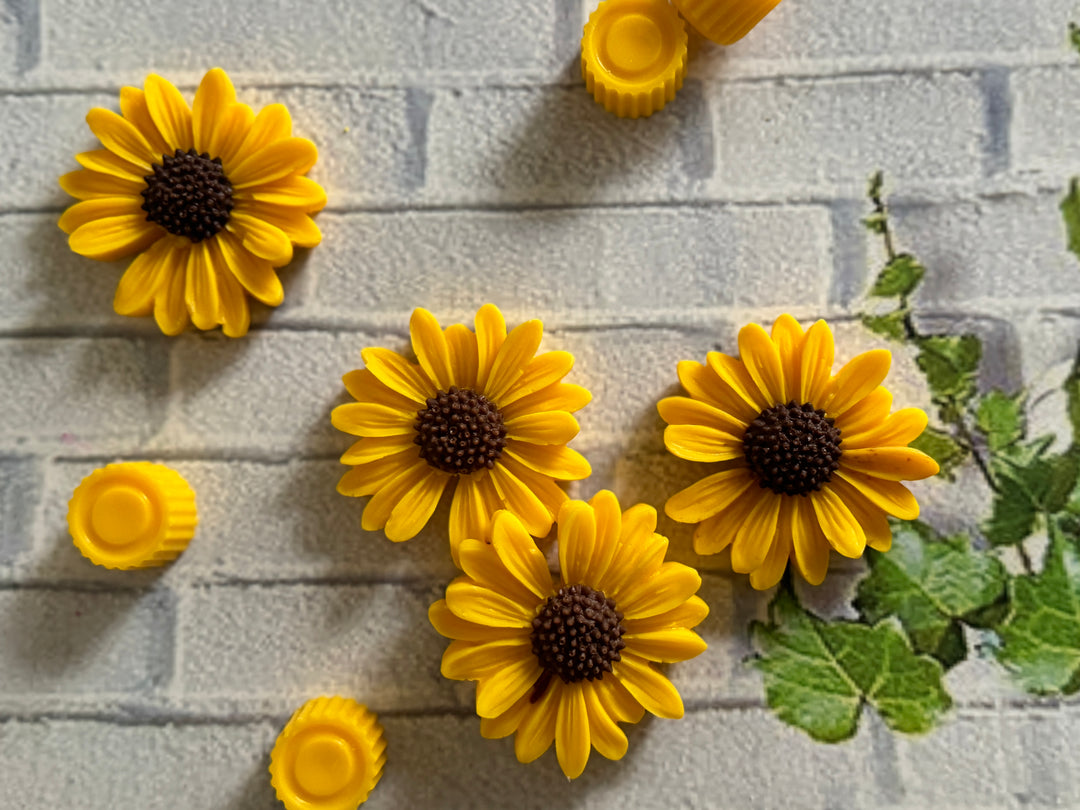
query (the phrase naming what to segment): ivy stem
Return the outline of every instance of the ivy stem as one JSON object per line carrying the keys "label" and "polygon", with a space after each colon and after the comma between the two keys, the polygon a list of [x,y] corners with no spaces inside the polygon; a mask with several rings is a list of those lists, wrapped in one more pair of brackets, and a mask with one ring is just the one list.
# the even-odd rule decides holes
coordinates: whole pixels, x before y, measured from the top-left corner
{"label": "ivy stem", "polygon": [[1000,494],[1001,490],[993,476],[986,461],[977,448],[974,437],[961,417],[952,423],[965,443],[972,457],[991,490],[996,494]]}
{"label": "ivy stem", "polygon": [[876,194],[870,197],[875,209],[874,213],[880,217],[881,227],[881,233],[888,258],[890,262],[895,261],[898,255],[895,248],[888,216],[887,207],[881,194]]}

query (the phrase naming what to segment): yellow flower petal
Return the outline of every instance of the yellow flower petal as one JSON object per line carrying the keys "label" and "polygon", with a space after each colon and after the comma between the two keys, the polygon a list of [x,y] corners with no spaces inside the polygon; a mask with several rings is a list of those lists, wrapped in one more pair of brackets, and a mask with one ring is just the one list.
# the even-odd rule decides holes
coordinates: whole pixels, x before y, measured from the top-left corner
{"label": "yellow flower petal", "polygon": [[836,427],[841,430],[842,440],[846,442],[848,436],[857,436],[879,428],[888,420],[893,399],[892,394],[885,388],[879,386],[843,414],[836,418]]}
{"label": "yellow flower petal", "polygon": [[854,449],[893,446],[905,446],[920,436],[926,428],[928,421],[927,413],[917,408],[906,408],[893,413],[882,423],[862,432],[843,435],[843,445],[845,452]]}
{"label": "yellow flower petal", "polygon": [[511,331],[495,357],[482,392],[491,400],[497,402],[521,376],[525,367],[535,354],[542,338],[543,329],[540,320],[532,320],[520,324]]}
{"label": "yellow flower petal", "polygon": [[161,135],[168,145],[172,154],[176,149],[189,150],[193,146],[192,123],[191,111],[183,97],[174,85],[156,74],[150,74],[143,85],[150,115]]}
{"label": "yellow flower petal", "polygon": [[529,691],[542,672],[537,660],[525,646],[521,651],[521,657],[516,660],[511,659],[502,666],[484,677],[477,685],[476,696],[476,704],[477,714],[481,717],[494,718],[504,713],[525,694]]}
{"label": "yellow flower petal", "polygon": [[937,462],[921,451],[907,447],[877,447],[864,449],[844,450],[840,462],[842,467],[878,478],[895,481],[910,480],[919,480],[936,475],[941,470]]}
{"label": "yellow flower petal", "polygon": [[696,554],[703,555],[713,555],[721,552],[731,544],[758,502],[757,498],[753,496],[753,490],[748,488],[743,496],[739,497],[717,514],[702,521],[695,529],[693,536],[693,547]]}
{"label": "yellow flower petal", "polygon": [[590,576],[589,566],[596,546],[596,526],[595,515],[592,507],[582,501],[569,501],[563,506],[558,518],[558,538],[560,569],[564,581],[570,584],[591,583],[595,581]]}
{"label": "yellow flower petal", "polygon": [[700,480],[669,498],[665,506],[665,513],[674,520],[684,523],[696,523],[720,512],[746,492],[755,482],[752,476],[745,467],[717,472]]}
{"label": "yellow flower petal", "polygon": [[338,406],[331,412],[331,421],[335,428],[352,435],[372,437],[406,436],[411,441],[415,434],[414,429],[415,417],[395,408],[373,402],[355,402]]}
{"label": "yellow flower petal", "polygon": [[[234,103],[226,110],[216,132],[215,141],[217,154],[211,156],[220,158],[226,175],[236,165],[238,157],[242,154],[241,149],[253,125],[255,115],[253,111],[248,105],[240,103]],[[234,200],[243,200],[234,193]]]}
{"label": "yellow flower petal", "polygon": [[534,492],[502,465],[497,463],[490,473],[490,477],[500,498],[506,506],[522,523],[530,534],[536,537],[545,537],[550,530],[554,518]]}
{"label": "yellow flower petal", "polygon": [[157,226],[146,222],[144,213],[129,214],[94,220],[78,227],[69,237],[69,245],[74,252],[85,257],[101,261],[113,261],[144,250],[162,237],[165,232]]}
{"label": "yellow flower petal", "polygon": [[865,531],[855,518],[848,507],[832,488],[827,486],[820,490],[810,494],[810,499],[822,531],[829,543],[838,553],[850,558],[859,558],[865,549],[866,541]]}
{"label": "yellow flower petal", "polygon": [[269,306],[276,307],[282,303],[285,294],[280,280],[269,261],[256,256],[244,247],[239,239],[224,229],[214,237],[222,254],[223,263],[246,290],[258,300]]}
{"label": "yellow flower petal", "polygon": [[229,221],[226,227],[228,231],[240,239],[243,247],[256,256],[267,260],[274,266],[282,266],[292,261],[293,251],[292,243],[283,231],[260,218],[234,210],[230,215]]}
{"label": "yellow flower petal", "polygon": [[610,760],[620,760],[628,751],[628,740],[602,702],[601,693],[593,684],[583,685],[582,691],[585,699],[592,744],[601,755]]}
{"label": "yellow flower petal", "polygon": [[593,690],[597,695],[601,703],[615,722],[623,722],[638,723],[643,718],[645,710],[639,701],[621,684],[617,676],[606,676],[601,679],[592,683]]}
{"label": "yellow flower petal", "polygon": [[658,402],[658,412],[662,419],[670,425],[698,425],[707,426],[732,435],[741,437],[747,427],[746,423],[708,403],[684,397],[668,397]]}
{"label": "yellow flower petal", "polygon": [[670,611],[686,600],[700,588],[701,578],[695,569],[677,562],[665,562],[652,576],[639,578],[636,582],[630,583],[620,590],[618,604],[626,619],[631,620],[646,618]]}
{"label": "yellow flower petal", "polygon": [[490,542],[472,539],[462,541],[458,549],[458,561],[461,568],[469,578],[477,584],[487,587],[508,597],[521,604],[540,603],[540,599],[513,576],[503,563]]}
{"label": "yellow flower petal", "polygon": [[327,199],[326,192],[320,184],[304,176],[291,175],[272,182],[250,187],[234,194],[236,200],[250,203],[270,205],[310,212],[321,210],[326,205]]}
{"label": "yellow flower petal", "polygon": [[585,687],[583,683],[573,683],[566,686],[563,698],[559,704],[556,723],[556,753],[562,772],[570,779],[577,778],[582,774],[589,758],[592,744],[587,710],[583,691]]}
{"label": "yellow flower petal", "polygon": [[667,678],[652,668],[648,662],[633,655],[624,653],[622,660],[615,665],[615,675],[631,694],[646,710],[659,717],[670,719],[682,718],[684,712],[683,703],[677,691]]}
{"label": "yellow flower petal", "polygon": [[322,239],[321,231],[310,215],[301,211],[286,209],[264,204],[258,205],[240,202],[233,212],[250,213],[261,221],[282,231],[291,242],[299,248],[312,248],[318,246]]}
{"label": "yellow flower petal", "polygon": [[171,244],[164,262],[163,272],[165,279],[155,298],[154,316],[157,324],[165,335],[176,335],[183,331],[189,323],[189,319],[185,299],[186,278],[189,247],[182,244],[184,240],[167,239]]}
{"label": "yellow flower petal", "polygon": [[864,529],[867,539],[867,545],[878,551],[886,552],[892,547],[892,534],[890,524],[884,511],[873,504],[855,488],[840,478],[834,478],[829,484],[849,508],[857,521]]}
{"label": "yellow flower petal", "polygon": [[789,314],[783,314],[777,318],[772,327],[771,336],[779,351],[785,384],[787,399],[796,399],[801,393],[801,368],[802,348],[805,336],[802,328],[796,319]]}
{"label": "yellow flower petal", "polygon": [[228,113],[232,105],[236,103],[236,94],[232,83],[225,72],[219,68],[213,68],[205,74],[196,92],[192,107],[192,128],[194,148],[200,153],[208,153],[211,158],[221,157],[222,145],[228,134],[225,128]]}
{"label": "yellow flower petal", "polygon": [[788,401],[780,355],[776,345],[765,330],[759,324],[749,324],[740,330],[738,341],[741,360],[763,396],[770,405],[780,404]]}
{"label": "yellow flower petal", "polygon": [[441,663],[441,675],[452,680],[476,680],[513,661],[523,660],[526,654],[531,655],[529,634],[520,633],[513,636],[477,643],[458,640],[453,641],[444,652]]}
{"label": "yellow flower petal", "polygon": [[122,88],[120,92],[120,106],[123,117],[132,123],[149,144],[154,162],[158,162],[166,155],[172,155],[174,151],[160,134],[151,116],[144,91],[139,88],[127,86]]}
{"label": "yellow flower petal", "polygon": [[506,405],[500,405],[500,410],[507,420],[529,413],[555,411],[559,410],[573,413],[582,409],[591,401],[591,393],[580,385],[556,383]]}
{"label": "yellow flower petal", "polygon": [[281,104],[272,104],[265,107],[256,115],[246,138],[238,151],[240,155],[252,155],[272,144],[290,138],[292,130],[292,120],[287,108]]}
{"label": "yellow flower petal", "polygon": [[450,478],[449,474],[434,468],[429,468],[428,472],[410,489],[403,494],[391,512],[384,529],[387,538],[394,542],[401,542],[412,538],[422,530],[435,510]]}
{"label": "yellow flower petal", "polygon": [[140,227],[146,227],[145,213],[140,208],[139,198],[127,196],[96,198],[76,203],[68,207],[58,221],[58,226],[66,233],[71,234],[79,228],[89,223],[115,217],[142,217]]}
{"label": "yellow flower petal", "polygon": [[636,504],[625,511],[622,516],[619,542],[604,579],[605,593],[616,598],[624,584],[631,586],[637,578],[649,576],[661,567],[669,544],[666,538],[656,533],[657,514],[654,508],[646,504]]}
{"label": "yellow flower petal", "polygon": [[758,416],[760,409],[748,403],[734,392],[717,374],[712,368],[693,361],[679,361],[677,368],[678,376],[681,383],[693,399],[710,405],[744,425]]}
{"label": "yellow flower petal", "polygon": [[445,600],[445,598],[432,604],[428,612],[429,619],[437,632],[446,638],[477,642],[482,642],[511,637],[519,638],[522,634],[519,628],[498,628],[472,623],[458,617],[450,610]]}
{"label": "yellow flower petal", "polygon": [[782,497],[769,490],[759,490],[756,494],[756,503],[737,533],[733,541],[731,554],[732,568],[736,573],[750,573],[761,566],[775,542]]}
{"label": "yellow flower petal", "polygon": [[628,633],[623,636],[628,648],[636,655],[648,660],[661,663],[684,661],[695,657],[705,651],[707,646],[703,639],[691,630],[682,627],[664,629],[644,632]]}
{"label": "yellow flower petal", "polygon": [[648,634],[674,628],[682,628],[691,629],[699,625],[709,615],[709,606],[698,596],[692,595],[684,602],[668,611],[644,618],[624,621],[624,628],[628,634]]}
{"label": "yellow flower petal", "polygon": [[515,737],[515,754],[520,763],[527,763],[534,761],[549,749],[555,737],[557,711],[562,699],[565,685],[559,678],[553,678],[551,683],[532,711],[525,716]]}
{"label": "yellow flower petal", "polygon": [[577,420],[570,414],[564,411],[546,412],[527,414],[504,422],[508,438],[533,444],[544,445],[565,444],[574,438],[580,430]]}
{"label": "yellow flower petal", "polygon": [[586,479],[591,473],[591,467],[588,461],[578,452],[562,445],[555,446],[537,445],[512,441],[505,446],[504,453],[530,469],[558,480],[568,481]]}
{"label": "yellow flower petal", "polygon": [[173,249],[171,239],[163,238],[156,242],[132,261],[120,281],[114,297],[114,309],[119,314],[127,316],[140,316],[150,314],[153,310],[155,298],[160,288],[169,282],[168,271],[172,265],[168,260]]}
{"label": "yellow flower petal", "polygon": [[486,739],[502,739],[516,732],[532,709],[532,704],[530,700],[530,694],[526,693],[507,711],[495,718],[480,718],[480,725],[481,735]]}
{"label": "yellow flower petal", "polygon": [[742,361],[719,352],[711,352],[706,356],[709,367],[733,393],[737,397],[744,403],[743,408],[744,412],[754,414],[742,420],[748,422],[773,404],[762,392]]}
{"label": "yellow flower petal", "polygon": [[141,200],[140,194],[146,183],[86,169],[81,169],[65,174],[59,178],[59,184],[66,193],[80,200],[103,198],[130,197]]}
{"label": "yellow flower petal", "polygon": [[791,514],[794,508],[792,499],[782,499],[781,504],[781,510],[778,520],[776,538],[761,566],[750,573],[749,579],[752,587],[756,590],[766,590],[776,585],[780,580],[786,568],[792,551]]}
{"label": "yellow flower petal", "polygon": [[485,626],[509,628],[531,628],[531,623],[535,613],[535,605],[525,606],[502,594],[472,583],[466,578],[458,578],[447,587],[446,600],[451,611],[461,619]]}
{"label": "yellow flower petal", "polygon": [[887,481],[840,468],[835,475],[850,484],[873,504],[887,513],[902,520],[916,520],[919,515],[919,506],[915,498],[907,488],[898,482]]}
{"label": "yellow flower petal", "polygon": [[416,403],[383,384],[369,369],[365,368],[349,372],[342,377],[343,383],[350,396],[361,402],[370,402],[397,409],[414,418],[417,411]]}
{"label": "yellow flower petal", "polygon": [[804,340],[801,360],[800,377],[801,403],[817,403],[823,400],[830,377],[835,356],[835,348],[832,332],[825,321],[819,320],[807,330]]}
{"label": "yellow flower petal", "polygon": [[108,149],[99,149],[77,154],[75,159],[86,169],[128,181],[139,186],[140,190],[146,185],[144,177],[149,171],[149,167],[144,169],[124,159]]}
{"label": "yellow flower petal", "polygon": [[595,516],[596,528],[596,541],[589,567],[591,581],[602,590],[606,587],[608,570],[617,551],[620,540],[622,527],[622,512],[618,499],[611,491],[602,490],[589,501]]}
{"label": "yellow flower petal", "polygon": [[413,467],[419,459],[415,447],[410,449],[355,466],[343,475],[337,486],[337,490],[340,494],[351,497],[360,497],[374,494],[389,484],[405,470]]}
{"label": "yellow flower petal", "polygon": [[883,382],[891,365],[891,353],[883,349],[869,351],[855,357],[840,370],[830,385],[832,393],[828,400],[826,408],[828,415],[834,418],[842,414],[865,397]]}
{"label": "yellow flower petal", "polygon": [[459,387],[475,388],[478,361],[476,336],[469,328],[462,324],[455,324],[448,327],[445,331],[446,340],[450,350],[451,361],[453,367],[452,374]]}
{"label": "yellow flower petal", "polygon": [[212,329],[218,324],[220,317],[220,295],[216,275],[211,265],[206,241],[193,244],[189,254],[185,293],[185,302],[193,324],[199,329],[204,330]]}
{"label": "yellow flower petal", "polygon": [[500,511],[495,515],[492,533],[492,545],[498,557],[509,573],[522,585],[540,599],[547,599],[553,592],[553,582],[544,556],[520,522],[510,512]]}
{"label": "yellow flower petal", "polygon": [[229,178],[233,188],[239,190],[268,183],[292,174],[304,174],[312,168],[317,160],[317,149],[312,142],[303,138],[289,137],[272,143],[254,152],[244,151],[245,158],[230,171]]}
{"label": "yellow flower petal", "polygon": [[[452,557],[455,565],[460,567],[459,552],[460,545],[467,539],[476,539],[486,541],[490,535],[491,517],[497,506],[484,496],[483,482],[493,490],[488,475],[481,473],[471,475],[459,477],[452,500],[449,521],[449,532]],[[492,492],[493,501],[498,502],[497,493]]]}
{"label": "yellow flower petal", "polygon": [[418,308],[413,312],[410,321],[410,332],[412,348],[428,378],[432,380],[439,390],[446,391],[455,384],[451,362],[449,346],[443,331],[435,317],[426,309]]}
{"label": "yellow flower petal", "polygon": [[[362,513],[361,526],[366,531],[375,531],[384,528],[394,509],[398,504],[428,473],[432,468],[423,461],[417,460],[411,466],[400,468],[398,474],[373,494]],[[399,542],[410,538],[399,537],[389,539]]]}
{"label": "yellow flower petal", "polygon": [[365,366],[386,386],[425,408],[427,399],[435,396],[437,389],[423,373],[419,365],[410,363],[395,352],[381,348],[365,348],[361,353]]}
{"label": "yellow flower petal", "polygon": [[521,375],[500,398],[500,404],[504,406],[543,389],[560,381],[573,368],[574,358],[570,353],[563,351],[551,351],[534,357],[525,364]]}
{"label": "yellow flower petal", "polygon": [[804,579],[811,585],[820,585],[824,580],[828,569],[831,548],[820,528],[811,503],[805,498],[794,498],[791,519],[791,532],[793,544],[793,552],[796,565]]}
{"label": "yellow flower petal", "polygon": [[477,387],[483,391],[486,386],[493,364],[506,338],[506,326],[504,318],[498,308],[491,304],[485,304],[477,313],[475,317],[475,331],[478,349]]}
{"label": "yellow flower petal", "polygon": [[669,425],[664,431],[664,442],[668,450],[677,457],[687,460],[701,462],[717,462],[745,458],[742,439],[707,426],[695,425]]}
{"label": "yellow flower petal", "polygon": [[243,289],[237,280],[224,266],[218,273],[218,283],[221,302],[220,310],[223,333],[229,337],[241,337],[248,332],[250,325],[250,311],[247,298]]}
{"label": "yellow flower petal", "polygon": [[353,444],[340,458],[341,462],[348,465],[361,465],[412,449],[418,450],[413,440],[413,436],[407,433],[382,437],[363,438]]}
{"label": "yellow flower petal", "polygon": [[[92,132],[109,151],[133,166],[140,172],[140,176],[150,174],[152,162],[161,158],[154,154],[147,141],[134,125],[114,112],[101,108],[93,108],[87,115],[86,120]],[[95,168],[93,165],[86,168]]]}
{"label": "yellow flower petal", "polygon": [[499,463],[505,470],[518,479],[534,493],[552,517],[557,516],[564,503],[568,500],[568,496],[559,484],[549,477],[534,471],[522,465],[504,454]]}

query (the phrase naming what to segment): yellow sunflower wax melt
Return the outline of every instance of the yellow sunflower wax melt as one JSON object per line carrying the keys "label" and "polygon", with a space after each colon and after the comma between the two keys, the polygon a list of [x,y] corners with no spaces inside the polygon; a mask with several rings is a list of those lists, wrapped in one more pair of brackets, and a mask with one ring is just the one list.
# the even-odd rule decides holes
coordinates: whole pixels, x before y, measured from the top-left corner
{"label": "yellow sunflower wax melt", "polygon": [[123,316],[153,315],[164,334],[177,335],[191,323],[203,331],[221,325],[226,336],[244,336],[250,327],[249,295],[269,306],[279,306],[285,294],[275,269],[291,262],[295,247],[315,247],[322,237],[310,215],[324,207],[327,195],[319,185],[305,176],[318,159],[313,142],[292,136],[292,122],[286,107],[273,103],[257,113],[237,100],[234,88],[224,71],[215,68],[204,76],[190,108],[178,89],[160,76],[149,75],[143,89],[127,86],[120,91],[120,114],[99,107],[90,111],[86,120],[104,148],[76,155],[83,168],[60,177],[61,188],[80,201],[68,208],[58,222],[74,252],[95,260],[112,261],[135,255],[117,287],[113,308]]}
{"label": "yellow sunflower wax melt", "polygon": [[602,491],[589,502],[567,501],[558,515],[559,578],[552,578],[546,559],[520,520],[506,510],[495,515],[491,542],[466,539],[458,550],[464,574],[449,585],[444,598],[431,606],[428,616],[438,633],[453,640],[443,655],[441,671],[446,678],[476,681],[476,706],[484,738],[503,738],[515,734],[515,754],[522,764],[537,760],[554,742],[560,767],[569,779],[582,775],[593,748],[607,759],[620,760],[628,750],[628,739],[618,724],[639,722],[646,711],[663,718],[681,718],[684,710],[680,694],[655,664],[687,660],[701,654],[707,645],[693,630],[708,614],[708,606],[696,595],[702,580],[694,568],[665,560],[669,541],[656,533],[657,513],[644,503],[623,511],[614,493]]}
{"label": "yellow sunflower wax melt", "polygon": [[688,37],[683,21],[667,0],[606,0],[594,11],[584,29],[581,47],[581,67],[587,89],[604,108],[624,119],[649,116],[663,108],[681,87],[686,73]]}
{"label": "yellow sunflower wax melt", "polygon": [[76,547],[95,564],[111,569],[128,569],[160,566],[174,559],[187,547],[198,523],[194,492],[180,474],[166,466],[144,462],[110,464],[86,477],[75,491],[69,504],[68,525]]}
{"label": "yellow sunflower wax melt", "polygon": [[309,701],[296,711],[279,736],[272,752],[270,768],[271,782],[278,798],[288,810],[353,810],[365,802],[380,780],[386,759],[383,731],[374,714],[356,701],[342,697],[321,697]]}
{"label": "yellow sunflower wax melt", "polygon": [[730,45],[742,39],[756,26],[779,4],[780,0],[672,0],[680,13],[693,28],[705,37],[721,45]]}
{"label": "yellow sunflower wax melt", "polygon": [[918,502],[901,481],[922,479],[938,474],[938,463],[921,451],[908,447],[927,428],[927,414],[915,407],[890,413],[893,396],[882,386],[891,364],[891,353],[880,349],[858,355],[833,375],[834,341],[828,325],[820,320],[805,331],[791,315],[781,315],[768,333],[756,323],[744,327],[738,335],[739,358],[712,351],[704,365],[690,360],[678,363],[678,378],[689,395],[666,398],[659,403],[659,414],[668,425],[663,436],[669,452],[683,459],[714,464],[716,471],[669,498],[664,510],[678,522],[698,524],[693,537],[695,552],[712,555],[730,547],[733,571],[749,574],[753,588],[767,589],[778,583],[790,559],[809,584],[820,584],[826,576],[831,549],[848,558],[860,558],[866,546],[886,552],[893,542],[888,516],[911,521],[919,516]]}
{"label": "yellow sunflower wax melt", "polygon": [[454,491],[448,525],[453,559],[465,538],[488,538],[492,515],[501,508],[511,510],[535,536],[546,536],[567,496],[556,482],[586,479],[592,470],[584,456],[566,446],[580,429],[573,415],[590,401],[592,395],[582,387],[561,382],[574,365],[573,355],[561,350],[536,354],[544,332],[540,320],[528,320],[509,331],[500,309],[488,303],[475,314],[475,331],[459,323],[443,329],[428,310],[416,309],[409,324],[415,363],[388,349],[368,348],[361,352],[366,368],[346,374],[343,384],[356,401],[337,407],[331,417],[337,429],[361,438],[340,459],[352,468],[339,482],[338,491],[345,496],[372,496],[363,512],[362,527],[368,531],[383,529],[392,542],[409,541],[426,525],[447,487]]}

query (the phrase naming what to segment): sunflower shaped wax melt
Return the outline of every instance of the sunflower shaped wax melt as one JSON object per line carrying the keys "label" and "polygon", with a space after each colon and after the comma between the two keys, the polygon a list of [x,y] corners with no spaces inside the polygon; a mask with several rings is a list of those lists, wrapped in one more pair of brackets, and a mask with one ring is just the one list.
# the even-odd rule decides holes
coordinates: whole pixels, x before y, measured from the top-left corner
{"label": "sunflower shaped wax melt", "polygon": [[779,4],[780,0],[672,0],[680,13],[695,30],[705,37],[721,45],[730,45],[742,39],[756,26]]}
{"label": "sunflower shaped wax melt", "polygon": [[708,607],[696,594],[702,581],[696,570],[676,562],[664,562],[669,541],[655,532],[657,517],[655,509],[641,503],[623,512],[615,495],[604,490],[589,502],[567,501],[558,517],[560,579],[553,580],[544,556],[519,520],[506,511],[496,514],[491,543],[466,539],[458,551],[465,574],[448,585],[445,599],[433,604],[428,614],[437,632],[453,640],[443,655],[442,674],[451,679],[477,681],[476,702],[483,737],[502,738],[516,733],[515,754],[523,764],[539,758],[554,742],[558,761],[567,778],[581,775],[594,748],[607,759],[619,760],[627,753],[628,741],[618,723],[640,721],[646,710],[662,718],[681,718],[684,708],[677,690],[653,664],[687,660],[703,652],[707,645],[692,629],[708,615]]}
{"label": "sunflower shaped wax melt", "polygon": [[291,118],[285,106],[272,103],[257,114],[237,100],[234,88],[223,70],[213,69],[202,79],[191,109],[175,86],[157,75],[148,76],[144,89],[124,87],[120,95],[121,115],[102,108],[91,109],[86,121],[105,148],[77,155],[83,168],[60,177],[60,186],[80,201],[68,208],[59,221],[75,253],[104,262],[138,254],[121,279],[113,303],[118,314],[134,316],[153,314],[164,334],[179,334],[190,322],[203,331],[221,325],[226,336],[244,336],[250,324],[248,294],[269,306],[279,306],[285,293],[274,269],[292,261],[294,246],[313,247],[321,241],[321,233],[309,215],[325,206],[326,194],[318,184],[304,176],[315,164],[318,152],[311,141],[291,136]]}
{"label": "sunflower shaped wax melt", "polygon": [[668,425],[664,438],[668,451],[683,459],[717,464],[717,471],[668,499],[665,512],[678,522],[699,524],[694,533],[694,547],[698,554],[715,554],[730,546],[733,571],[749,574],[752,586],[764,590],[778,583],[790,558],[808,583],[821,584],[827,572],[831,548],[846,557],[859,558],[867,545],[882,552],[891,548],[891,531],[887,516],[912,521],[920,512],[914,496],[900,481],[924,479],[939,473],[937,462],[909,445],[926,429],[927,415],[917,407],[890,413],[892,395],[882,386],[892,361],[888,350],[873,350],[855,357],[833,377],[834,341],[828,325],[820,320],[806,331],[788,314],[775,321],[771,335],[755,323],[741,329],[738,340],[740,358],[710,352],[705,365],[690,361],[679,362],[678,376],[689,397],[670,397],[658,403],[660,415]]}

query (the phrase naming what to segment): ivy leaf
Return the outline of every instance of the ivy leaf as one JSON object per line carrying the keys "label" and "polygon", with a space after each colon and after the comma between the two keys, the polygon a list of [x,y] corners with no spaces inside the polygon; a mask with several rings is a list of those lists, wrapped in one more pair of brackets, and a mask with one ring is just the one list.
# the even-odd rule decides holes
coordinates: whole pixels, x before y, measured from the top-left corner
{"label": "ivy leaf", "polygon": [[909,310],[900,309],[885,315],[863,315],[861,320],[864,326],[871,331],[890,340],[903,341],[907,338],[907,332],[905,320]]}
{"label": "ivy leaf", "polygon": [[1013,578],[1010,590],[1012,609],[1009,616],[998,629],[1002,643],[997,652],[998,661],[1011,671],[1023,689],[1034,694],[1072,694],[1080,689],[1080,551],[1075,534],[1066,534],[1061,525],[1052,520],[1050,544],[1041,573]]}
{"label": "ivy leaf", "polygon": [[920,351],[915,361],[926,377],[934,402],[942,410],[942,418],[947,422],[955,421],[959,413],[976,393],[976,375],[982,352],[981,341],[973,335],[933,335],[919,338],[917,342]]}
{"label": "ivy leaf", "polygon": [[[1060,207],[1066,227],[1068,242],[1068,249],[1080,259],[1080,178],[1073,178],[1070,183],[1068,195],[1063,199]],[[1073,41],[1075,45],[1080,35],[1080,30],[1074,26],[1072,30]]]}
{"label": "ivy leaf", "polygon": [[953,480],[953,473],[968,456],[968,450],[947,433],[936,428],[928,427],[917,439],[910,443],[910,447],[917,449],[927,454],[937,462],[941,470],[939,474],[949,480]]}
{"label": "ivy leaf", "polygon": [[807,732],[812,738],[826,742],[838,742],[854,736],[864,704],[874,706],[890,729],[907,733],[928,732],[952,703],[941,682],[942,668],[936,660],[915,654],[897,622],[889,618],[873,626],[851,621],[826,622],[802,608],[789,590],[781,589],[770,606],[770,624],[754,623],[750,629],[758,654],[752,664],[763,673],[768,703],[780,719]]}
{"label": "ivy leaf", "polygon": [[991,516],[982,524],[982,531],[988,542],[995,546],[1013,545],[1023,541],[1032,534],[1039,512],[1027,495],[1016,487],[1010,486],[1008,482],[1003,482],[1004,486],[994,497]]}
{"label": "ivy leaf", "polygon": [[1023,437],[1025,425],[1023,396],[1009,396],[999,391],[993,391],[982,398],[977,409],[976,422],[978,429],[986,438],[989,449],[996,454],[1015,444]]}
{"label": "ivy leaf", "polygon": [[1045,437],[1027,445],[1016,445],[995,458],[993,468],[997,489],[993,503],[992,515],[982,528],[988,540],[994,545],[1010,545],[1023,541],[1033,532],[1038,517],[1042,514],[1054,515],[1066,509],[1080,477],[1080,449],[1075,446],[1062,454],[1046,455],[1046,450],[1053,437]]}
{"label": "ivy leaf", "polygon": [[967,537],[940,538],[925,524],[916,522],[893,525],[893,548],[886,554],[870,550],[866,555],[872,572],[859,584],[855,606],[867,621],[873,623],[891,615],[896,616],[906,631],[915,651],[933,656],[947,669],[965,659],[968,654],[961,623],[985,627],[994,617],[991,607],[1005,604],[1007,573],[999,560],[987,554],[973,552]]}
{"label": "ivy leaf", "polygon": [[1075,23],[1070,23],[1069,28],[1070,43],[1071,43],[1074,49],[1080,52],[1080,27]]}
{"label": "ivy leaf", "polygon": [[871,291],[871,295],[882,297],[909,296],[915,291],[925,275],[925,269],[914,256],[907,254],[902,254],[889,261],[878,276],[874,286]]}

